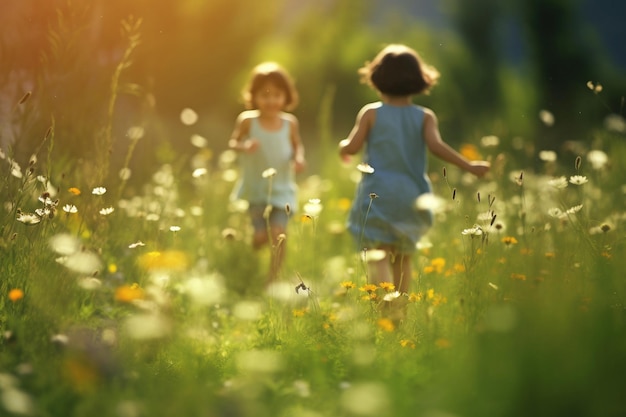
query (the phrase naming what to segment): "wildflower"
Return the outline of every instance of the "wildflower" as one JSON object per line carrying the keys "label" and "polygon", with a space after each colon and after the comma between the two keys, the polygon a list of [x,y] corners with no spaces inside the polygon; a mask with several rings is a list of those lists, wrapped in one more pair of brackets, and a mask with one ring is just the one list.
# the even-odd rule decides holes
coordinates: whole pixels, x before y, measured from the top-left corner
{"label": "wildflower", "polygon": [[139,265],[144,269],[150,271],[166,269],[172,269],[181,270],[187,267],[188,261],[186,254],[182,251],[171,250],[167,251],[153,251],[143,254],[138,260]]}
{"label": "wildflower", "polygon": [[387,318],[379,318],[377,322],[378,327],[382,330],[386,332],[391,332],[395,330],[395,327],[394,322]]}
{"label": "wildflower", "polygon": [[377,287],[376,285],[372,284],[367,284],[358,289],[363,292],[372,293],[376,291]]}
{"label": "wildflower", "polygon": [[472,144],[462,144],[460,148],[460,153],[468,159],[471,160],[478,160],[482,159],[482,158],[476,146]]}
{"label": "wildflower", "polygon": [[136,242],[128,245],[129,250],[130,249],[133,249],[138,247],[145,246],[145,242],[144,244],[142,241],[138,241]]}
{"label": "wildflower", "polygon": [[512,279],[516,280],[525,281],[526,279],[526,275],[524,274],[516,273],[512,273],[511,276]]}
{"label": "wildflower", "polygon": [[562,189],[567,187],[568,183],[566,177],[562,176],[560,177],[554,178],[548,181],[548,184],[553,187],[558,189]]}
{"label": "wildflower", "polygon": [[603,86],[599,83],[597,82],[595,83],[591,81],[588,81],[586,85],[587,85],[588,88],[596,94],[600,93],[603,89]]}
{"label": "wildflower", "polygon": [[24,291],[18,288],[14,288],[9,291],[8,296],[9,300],[15,303],[16,302],[20,300],[24,297]]}
{"label": "wildflower", "polygon": [[63,206],[63,211],[67,213],[77,213],[78,211],[77,207],[74,205],[67,204]]}
{"label": "wildflower", "polygon": [[492,135],[487,135],[489,136],[485,136],[480,139],[481,146],[486,147],[495,147],[499,145],[500,140],[498,136]]}
{"label": "wildflower", "polygon": [[72,187],[67,190],[72,194],[77,196],[81,194],[81,190],[75,187]]}
{"label": "wildflower", "polygon": [[411,292],[408,297],[409,302],[414,302],[421,301],[423,298],[423,294],[420,292],[417,293]]}
{"label": "wildflower", "polygon": [[483,233],[481,226],[475,225],[471,228],[465,229],[460,233],[463,235],[470,235],[471,237],[478,236],[482,235]]}
{"label": "wildflower", "polygon": [[132,141],[136,141],[140,139],[144,136],[145,130],[143,127],[139,126],[131,126],[131,127],[127,129],[126,136]]}
{"label": "wildflower", "polygon": [[262,177],[265,178],[269,178],[274,176],[278,173],[277,172],[275,168],[268,168],[262,172]]}
{"label": "wildflower", "polygon": [[180,231],[181,229],[181,227],[180,226],[172,225],[174,226],[170,226],[169,230],[175,233]]}
{"label": "wildflower", "polygon": [[575,185],[581,185],[587,183],[588,181],[587,176],[575,175],[574,176],[570,176],[569,181],[571,183]]}
{"label": "wildflower", "polygon": [[361,163],[356,166],[357,170],[365,174],[371,174],[375,171],[373,167],[366,163]]}
{"label": "wildflower", "polygon": [[303,309],[294,309],[293,312],[293,316],[296,317],[302,317],[306,314],[307,310],[306,308],[301,308]]}
{"label": "wildflower", "polygon": [[555,121],[554,115],[549,111],[547,110],[541,110],[539,113],[539,117],[542,122],[547,126],[553,126]]}
{"label": "wildflower", "polygon": [[354,289],[356,286],[356,284],[354,282],[350,281],[344,281],[340,283],[340,286],[346,289],[346,290],[350,289]]}
{"label": "wildflower", "polygon": [[190,126],[196,123],[198,119],[198,114],[192,109],[190,108],[186,108],[181,111],[180,118],[181,122],[185,125]]}
{"label": "wildflower", "polygon": [[142,288],[136,283],[130,285],[125,285],[118,287],[115,291],[115,300],[122,302],[129,303],[135,300],[142,299],[144,298],[144,292]]}
{"label": "wildflower", "polygon": [[42,218],[38,215],[33,213],[26,213],[18,212],[16,218],[16,220],[27,225],[35,225],[41,222]]}
{"label": "wildflower", "polygon": [[388,292],[388,293],[384,295],[383,300],[389,302],[395,300],[401,296],[401,293],[398,291],[394,291],[392,292]]}
{"label": "wildflower", "polygon": [[394,290],[395,289],[395,285],[393,283],[387,282],[381,282],[379,285],[380,288],[388,292],[390,292]]}
{"label": "wildflower", "polygon": [[574,214],[581,210],[583,207],[583,205],[581,204],[572,207],[566,210],[565,214]]}
{"label": "wildflower", "polygon": [[501,239],[501,241],[507,246],[509,246],[517,244],[518,242],[516,238],[512,236],[506,236]]}
{"label": "wildflower", "polygon": [[608,157],[606,153],[600,150],[591,150],[587,155],[587,161],[591,164],[592,168],[596,170],[600,170],[604,168],[608,162]]}
{"label": "wildflower", "polygon": [[416,345],[412,340],[407,339],[403,339],[399,342],[402,347],[405,348],[415,349]]}
{"label": "wildflower", "polygon": [[554,162],[557,160],[557,156],[556,152],[549,150],[543,150],[539,152],[539,159],[540,159],[545,162]]}
{"label": "wildflower", "polygon": [[347,198],[340,198],[337,203],[339,209],[343,212],[347,212],[351,208],[352,204],[351,200]]}
{"label": "wildflower", "polygon": [[100,214],[105,216],[110,214],[114,212],[115,209],[112,207],[106,207],[108,208],[103,208],[99,211],[99,215]]}
{"label": "wildflower", "polygon": [[192,173],[192,177],[195,178],[199,178],[206,175],[208,172],[208,170],[207,169],[202,167],[203,168],[198,168],[193,171]]}
{"label": "wildflower", "polygon": [[556,218],[560,218],[564,217],[564,214],[562,210],[558,208],[550,208],[548,211],[548,213],[551,217]]}
{"label": "wildflower", "polygon": [[314,217],[318,216],[321,212],[323,208],[322,204],[321,204],[319,199],[310,199],[303,207],[303,211],[307,214],[313,217]]}
{"label": "wildflower", "polygon": [[100,196],[105,194],[107,190],[105,187],[97,187],[92,190],[92,194]]}

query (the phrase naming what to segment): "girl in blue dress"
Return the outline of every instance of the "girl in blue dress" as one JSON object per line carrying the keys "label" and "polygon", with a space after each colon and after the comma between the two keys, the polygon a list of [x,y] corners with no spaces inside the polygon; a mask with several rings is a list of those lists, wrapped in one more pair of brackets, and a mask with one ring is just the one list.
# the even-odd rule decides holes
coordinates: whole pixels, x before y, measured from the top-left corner
{"label": "girl in blue dress", "polygon": [[436,83],[439,76],[438,71],[424,62],[414,50],[404,45],[393,44],[384,48],[374,59],[359,70],[362,80],[377,91],[381,101],[367,104],[358,113],[355,124],[348,137],[339,143],[340,155],[345,159],[364,148],[364,161],[368,166],[358,187],[348,219],[348,228],[357,243],[359,250],[380,249],[386,256],[368,261],[371,278],[378,282],[392,282],[400,293],[408,293],[411,276],[411,255],[415,252],[417,242],[432,224],[432,211],[419,207],[417,203],[419,197],[431,193],[431,185],[427,175],[427,150],[437,157],[479,177],[487,173],[490,166],[487,161],[470,161],[446,144],[441,138],[435,113],[430,109],[412,104],[413,97],[420,94],[427,94]]}
{"label": "girl in blue dress", "polygon": [[294,115],[286,112],[296,107],[298,100],[298,95],[292,80],[288,73],[276,63],[266,62],[256,66],[244,91],[244,98],[247,109],[237,117],[234,130],[229,141],[229,148],[239,152],[239,162],[241,170],[241,176],[230,198],[244,200],[249,203],[249,212],[254,230],[252,242],[254,248],[258,249],[270,243],[271,247],[270,268],[268,276],[268,283],[276,279],[284,259],[286,240],[286,229],[289,216],[297,207],[295,174],[305,168],[304,149],[300,137],[298,120]]}

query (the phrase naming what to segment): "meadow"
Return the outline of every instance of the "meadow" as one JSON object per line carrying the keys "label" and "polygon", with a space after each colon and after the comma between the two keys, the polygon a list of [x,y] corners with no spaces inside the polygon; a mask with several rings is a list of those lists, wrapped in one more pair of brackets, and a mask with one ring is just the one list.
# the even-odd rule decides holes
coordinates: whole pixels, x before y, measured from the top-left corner
{"label": "meadow", "polygon": [[[288,256],[280,282],[268,289],[262,288],[270,249],[256,253],[249,246],[250,231],[244,203],[228,200],[238,173],[235,153],[214,151],[199,136],[191,137],[196,150],[188,164],[158,166],[143,186],[128,187],[130,156],[117,177],[94,186],[88,176],[64,170],[49,159],[55,142],[54,123],[46,133],[37,155],[21,166],[5,148],[0,156],[2,195],[0,290],[0,414],[36,416],[287,416],[292,417],[387,416],[461,417],[480,416],[623,416],[626,412],[624,373],[626,369],[624,198],[624,120],[612,114],[592,145],[578,142],[569,155],[533,149],[525,139],[485,136],[475,144],[463,144],[462,151],[469,157],[491,159],[494,168],[486,179],[477,180],[432,160],[430,171],[435,193],[427,203],[435,212],[436,224],[419,244],[410,293],[398,294],[390,283],[372,284],[363,259],[376,253],[355,253],[344,224],[360,172],[357,160],[342,164],[332,146],[327,146],[318,167],[299,177],[301,207],[291,220],[287,240]],[[386,305],[399,298],[408,304],[406,317],[400,321],[386,315]],[[131,144],[145,139],[139,125],[126,132]],[[197,115],[190,108],[181,113],[181,123],[192,127]],[[29,104],[25,96],[15,108]]]}

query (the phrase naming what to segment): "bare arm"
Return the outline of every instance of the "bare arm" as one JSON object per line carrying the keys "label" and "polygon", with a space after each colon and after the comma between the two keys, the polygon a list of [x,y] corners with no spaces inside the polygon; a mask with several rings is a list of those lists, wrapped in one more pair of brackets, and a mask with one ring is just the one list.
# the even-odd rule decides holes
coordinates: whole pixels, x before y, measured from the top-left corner
{"label": "bare arm", "polygon": [[431,153],[443,161],[449,162],[468,172],[480,177],[486,174],[490,168],[489,162],[485,161],[471,161],[466,158],[455,150],[442,140],[438,125],[438,121],[436,116],[432,110],[426,109],[424,117],[423,133],[426,144]]}
{"label": "bare arm", "polygon": [[290,114],[290,121],[291,127],[290,132],[290,138],[292,146],[293,152],[293,158],[295,166],[295,171],[298,173],[303,171],[306,165],[305,154],[299,130],[299,123],[296,117]]}
{"label": "bare arm", "polygon": [[375,108],[371,105],[365,105],[359,112],[356,119],[355,124],[347,138],[339,142],[339,152],[341,156],[346,157],[349,155],[353,155],[359,152],[363,146],[366,140],[370,130],[374,123],[376,114]]}
{"label": "bare arm", "polygon": [[253,138],[248,138],[250,127],[250,116],[248,112],[243,112],[236,118],[235,126],[228,143],[229,148],[240,152],[253,153],[258,147],[258,141]]}

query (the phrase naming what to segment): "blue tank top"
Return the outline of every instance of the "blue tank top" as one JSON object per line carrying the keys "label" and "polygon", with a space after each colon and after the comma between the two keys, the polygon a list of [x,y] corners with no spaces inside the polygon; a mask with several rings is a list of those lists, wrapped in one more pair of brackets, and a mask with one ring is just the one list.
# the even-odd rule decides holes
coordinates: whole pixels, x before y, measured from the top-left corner
{"label": "blue tank top", "polygon": [[[360,183],[349,215],[348,226],[354,237],[362,241],[357,243],[360,251],[364,247],[373,248],[380,244],[389,244],[404,252],[414,252],[416,243],[432,224],[432,212],[428,210],[416,210],[416,200],[420,195],[432,192],[431,184],[427,175],[427,150],[422,133],[424,116],[424,108],[415,105],[403,106],[392,106],[381,103],[376,110],[376,117],[365,144],[364,159],[375,171],[371,174],[364,174]],[[372,193],[378,196],[370,203]]]}
{"label": "blue tank top", "polygon": [[[258,118],[251,119],[249,138],[256,138],[259,142],[259,147],[256,152],[249,154],[243,153],[239,154],[239,163],[241,170],[241,174],[231,198],[243,199],[252,204],[270,205],[282,209],[288,204],[291,210],[295,212],[297,208],[295,175],[292,162],[293,150],[290,138],[290,121],[283,116],[281,129],[274,131],[265,130],[260,124]],[[270,168],[276,169],[276,174],[270,178],[263,178],[263,172]]]}

